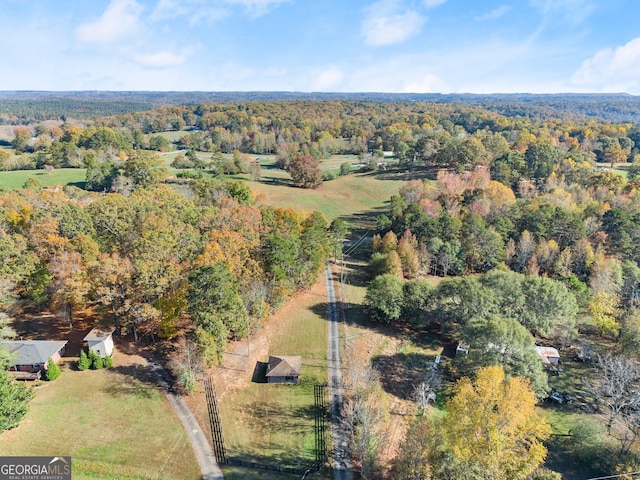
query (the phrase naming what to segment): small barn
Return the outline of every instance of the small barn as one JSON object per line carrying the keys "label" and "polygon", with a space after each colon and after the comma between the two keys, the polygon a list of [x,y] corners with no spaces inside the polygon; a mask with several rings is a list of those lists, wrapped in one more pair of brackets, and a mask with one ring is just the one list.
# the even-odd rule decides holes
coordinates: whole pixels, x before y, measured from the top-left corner
{"label": "small barn", "polygon": [[536,349],[539,356],[545,367],[553,366],[557,366],[560,360],[560,356],[558,350],[552,347],[542,346],[537,346]]}
{"label": "small barn", "polygon": [[268,363],[266,377],[268,383],[275,383],[296,384],[298,383],[301,372],[302,361],[300,356],[270,356]]}
{"label": "small barn", "polygon": [[112,336],[115,329],[94,328],[84,337],[83,341],[87,342],[89,350],[93,351],[101,357],[104,358],[112,356],[114,349],[114,345]]}
{"label": "small barn", "polygon": [[0,346],[8,351],[9,355],[9,368],[15,378],[28,380],[35,379],[39,379],[42,372],[47,369],[47,365],[50,359],[57,363],[63,355],[67,341],[19,340],[21,341],[4,341],[0,342]]}

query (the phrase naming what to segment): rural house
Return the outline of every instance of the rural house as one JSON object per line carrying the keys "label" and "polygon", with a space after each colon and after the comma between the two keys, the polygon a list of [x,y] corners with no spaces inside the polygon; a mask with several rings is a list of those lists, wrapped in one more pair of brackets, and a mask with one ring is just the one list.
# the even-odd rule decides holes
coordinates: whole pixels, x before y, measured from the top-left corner
{"label": "rural house", "polygon": [[300,356],[270,356],[269,358],[266,375],[268,383],[278,383],[297,384],[300,377],[302,360]]}
{"label": "rural house", "polygon": [[537,346],[536,349],[539,356],[545,367],[557,366],[559,362],[560,356],[558,350],[552,347],[541,346]]}
{"label": "rural house", "polygon": [[113,355],[114,347],[112,335],[114,331],[113,329],[108,329],[94,328],[84,337],[83,341],[87,342],[89,350],[93,351],[101,357],[105,358]]}
{"label": "rural house", "polygon": [[47,369],[47,364],[50,359],[57,363],[63,354],[67,341],[55,341],[21,340],[19,341],[4,341],[0,342],[0,347],[5,348],[9,353],[9,366],[13,376],[18,379],[31,380],[39,379],[42,372]]}

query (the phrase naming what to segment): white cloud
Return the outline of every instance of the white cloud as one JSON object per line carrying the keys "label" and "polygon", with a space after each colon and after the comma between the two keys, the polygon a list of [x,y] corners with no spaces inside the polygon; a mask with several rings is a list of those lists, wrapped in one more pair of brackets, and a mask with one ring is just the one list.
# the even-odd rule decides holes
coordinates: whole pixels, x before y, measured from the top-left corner
{"label": "white cloud", "polygon": [[513,7],[506,5],[502,5],[485,14],[477,16],[474,18],[476,21],[480,21],[495,20],[501,17],[507,13]]}
{"label": "white cloud", "polygon": [[97,20],[83,24],[76,29],[75,33],[78,40],[83,43],[110,44],[120,42],[129,38],[139,32],[142,27],[140,20],[140,16],[143,9],[135,0],[112,0],[103,13]]}
{"label": "white cloud", "polygon": [[570,24],[577,25],[586,19],[593,11],[596,7],[592,0],[530,0],[530,4],[546,16],[550,16],[556,19],[560,19],[565,22]]}
{"label": "white cloud", "polygon": [[426,8],[428,8],[428,9],[436,7],[444,3],[446,3],[447,0],[423,0],[423,2]]}
{"label": "white cloud", "polygon": [[572,80],[575,85],[593,88],[603,91],[614,92],[625,91],[629,93],[640,93],[640,36],[625,44],[614,49],[604,49],[597,52],[593,57],[586,59],[574,74]]}
{"label": "white cloud", "polygon": [[224,0],[225,3],[232,5],[239,5],[243,7],[248,14],[254,17],[262,16],[270,11],[274,7],[282,3],[286,3],[292,0]]}
{"label": "white cloud", "polygon": [[403,42],[409,38],[419,33],[427,19],[415,11],[407,10],[402,13],[398,12],[398,2],[393,0],[382,0],[369,7],[367,16],[363,21],[361,27],[361,32],[367,45],[376,46],[390,45]]}
{"label": "white cloud", "polygon": [[332,66],[322,71],[317,75],[312,83],[312,89],[315,91],[325,91],[329,90],[334,89],[339,86],[342,81],[344,77],[344,72],[339,68],[335,66]]}
{"label": "white cloud", "polygon": [[157,68],[163,68],[176,66],[184,63],[186,59],[186,55],[182,54],[178,54],[168,51],[160,51],[154,53],[143,55],[135,55],[134,60],[139,64],[143,66]]}
{"label": "white cloud", "polygon": [[253,18],[259,17],[268,13],[276,6],[280,4],[289,2],[292,0],[216,0],[212,1],[194,0],[159,0],[151,15],[151,19],[154,21],[179,17],[184,16],[188,17],[191,24],[196,24],[202,21],[213,22],[221,20],[231,15],[233,11],[233,7],[241,7],[247,15]]}
{"label": "white cloud", "polygon": [[155,21],[160,20],[173,18],[189,14],[192,9],[192,7],[187,0],[180,1],[172,0],[160,0],[151,13],[151,20]]}
{"label": "white cloud", "polygon": [[410,81],[402,87],[401,91],[405,93],[437,93],[449,90],[444,81],[435,75],[429,73],[415,80]]}

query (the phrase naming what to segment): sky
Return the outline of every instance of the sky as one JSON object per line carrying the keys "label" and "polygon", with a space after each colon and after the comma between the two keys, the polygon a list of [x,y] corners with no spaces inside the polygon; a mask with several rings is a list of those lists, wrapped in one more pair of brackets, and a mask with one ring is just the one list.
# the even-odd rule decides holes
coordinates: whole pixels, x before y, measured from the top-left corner
{"label": "sky", "polygon": [[323,92],[502,93],[621,92],[640,95],[640,0],[193,0],[0,0],[0,90],[284,91]]}

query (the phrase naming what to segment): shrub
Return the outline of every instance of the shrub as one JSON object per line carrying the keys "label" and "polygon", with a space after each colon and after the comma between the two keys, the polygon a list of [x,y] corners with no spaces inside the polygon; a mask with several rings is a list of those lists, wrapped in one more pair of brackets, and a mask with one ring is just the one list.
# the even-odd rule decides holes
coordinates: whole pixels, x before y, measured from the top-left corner
{"label": "shrub", "polygon": [[89,351],[90,369],[95,370],[102,369],[104,365],[102,357],[93,351]]}
{"label": "shrub", "polygon": [[182,171],[175,174],[178,178],[199,179],[203,178],[203,176],[202,172],[198,171],[197,172],[191,171]]}
{"label": "shrub", "polygon": [[336,176],[334,172],[326,171],[322,173],[322,177],[321,177],[323,181],[330,181],[335,179],[336,177]]}
{"label": "shrub", "polygon": [[108,356],[109,357],[104,358],[103,363],[104,368],[110,368],[112,367],[114,362],[112,357]]}
{"label": "shrub", "polygon": [[80,353],[80,357],[78,362],[77,364],[78,370],[82,371],[86,370],[90,368],[91,364],[90,360],[83,348]]}
{"label": "shrub", "polygon": [[52,381],[58,378],[61,374],[61,372],[59,368],[55,362],[51,359],[50,358],[47,365],[47,369],[45,373],[45,379],[48,381]]}
{"label": "shrub", "polygon": [[562,480],[562,475],[559,473],[552,470],[546,468],[542,468],[532,475],[531,480]]}
{"label": "shrub", "polygon": [[348,161],[340,165],[340,170],[339,174],[340,176],[344,176],[350,174],[351,172],[351,165]]}
{"label": "shrub", "polygon": [[193,161],[189,158],[188,158],[181,154],[178,154],[172,162],[170,167],[177,169],[186,169],[193,168],[195,165]]}

